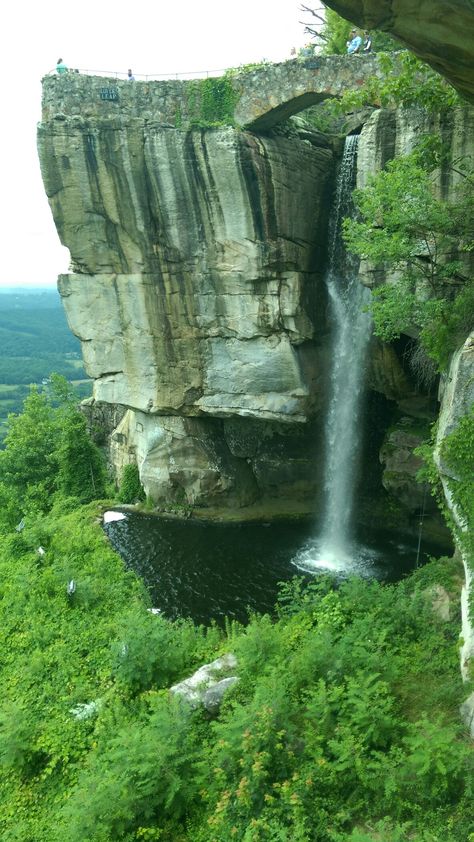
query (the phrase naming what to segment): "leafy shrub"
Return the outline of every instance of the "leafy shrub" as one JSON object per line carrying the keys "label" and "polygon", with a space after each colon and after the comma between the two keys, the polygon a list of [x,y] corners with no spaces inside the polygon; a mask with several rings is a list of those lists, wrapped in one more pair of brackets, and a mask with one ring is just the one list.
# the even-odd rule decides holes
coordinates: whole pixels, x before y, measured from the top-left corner
{"label": "leafy shrub", "polygon": [[119,501],[125,503],[129,504],[145,500],[145,493],[142,485],[141,485],[138,467],[135,463],[124,466],[118,496]]}
{"label": "leafy shrub", "polygon": [[[61,817],[60,834],[67,833],[68,842],[107,842],[111,840],[141,838],[128,833],[143,825],[151,825],[159,829],[172,816],[174,827],[198,793],[193,773],[195,738],[192,732],[193,718],[188,707],[157,695],[150,702],[150,711],[145,721],[127,722],[94,753]],[[150,835],[150,839],[162,837]]]}
{"label": "leafy shrub", "polygon": [[182,677],[184,668],[193,666],[196,651],[202,652],[204,634],[189,621],[179,621],[171,623],[160,616],[139,609],[127,613],[124,617],[119,640],[113,645],[113,673],[120,686],[133,694],[152,688],[156,689],[169,686]]}
{"label": "leafy shrub", "polygon": [[37,766],[38,756],[35,750],[35,725],[33,717],[15,701],[5,701],[0,712],[0,765],[7,771],[12,771],[23,777],[33,774]]}

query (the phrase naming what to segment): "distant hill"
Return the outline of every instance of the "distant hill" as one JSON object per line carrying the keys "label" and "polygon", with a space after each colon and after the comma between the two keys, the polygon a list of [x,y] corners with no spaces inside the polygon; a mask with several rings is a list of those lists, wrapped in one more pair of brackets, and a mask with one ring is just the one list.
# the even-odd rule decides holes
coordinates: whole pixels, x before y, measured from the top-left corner
{"label": "distant hill", "polygon": [[80,360],[80,342],[69,329],[59,295],[56,290],[2,292],[0,299],[0,383],[27,383],[36,382],[49,375],[51,370],[59,370],[53,366],[60,364],[64,375],[77,374],[77,365],[72,366],[65,360]]}
{"label": "distant hill", "polygon": [[0,288],[0,443],[5,433],[5,424],[8,413],[21,411],[23,401],[31,384],[43,384],[53,372],[63,375],[70,381],[78,384],[78,392],[81,397],[91,394],[91,385],[83,368],[79,341],[69,329],[60,297],[56,289]]}
{"label": "distant hill", "polygon": [[4,287],[0,286],[0,296],[5,295],[23,296],[26,295],[31,296],[36,295],[43,297],[44,295],[48,296],[52,295],[59,299],[59,294],[57,291],[56,287]]}

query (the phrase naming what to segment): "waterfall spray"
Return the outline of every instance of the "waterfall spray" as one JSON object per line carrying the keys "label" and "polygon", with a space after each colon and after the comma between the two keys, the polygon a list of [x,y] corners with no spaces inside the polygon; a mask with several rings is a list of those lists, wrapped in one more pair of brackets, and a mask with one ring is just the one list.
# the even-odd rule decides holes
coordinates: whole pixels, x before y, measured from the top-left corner
{"label": "waterfall spray", "polygon": [[325,430],[325,506],[321,539],[321,555],[330,557],[347,556],[349,552],[354,495],[362,438],[361,412],[364,389],[367,353],[371,332],[371,324],[367,306],[370,294],[357,278],[358,260],[345,251],[341,234],[342,219],[353,211],[351,200],[357,159],[357,136],[348,136],[339,173],[330,236],[329,266],[326,278],[328,292],[332,333],[330,391]]}
{"label": "waterfall spray", "polygon": [[354,186],[357,157],[357,136],[348,136],[337,179],[335,199],[330,222],[329,255],[326,283],[329,302],[329,318],[331,329],[331,364],[328,405],[325,429],[324,510],[320,535],[310,550],[305,549],[302,557],[295,560],[295,564],[304,568],[323,567],[335,568],[346,567],[351,558],[351,529],[355,486],[362,440],[361,408],[364,389],[367,353],[371,334],[371,320],[366,308],[371,295],[358,279],[358,259],[346,252],[342,238],[342,220],[353,212],[351,196]]}

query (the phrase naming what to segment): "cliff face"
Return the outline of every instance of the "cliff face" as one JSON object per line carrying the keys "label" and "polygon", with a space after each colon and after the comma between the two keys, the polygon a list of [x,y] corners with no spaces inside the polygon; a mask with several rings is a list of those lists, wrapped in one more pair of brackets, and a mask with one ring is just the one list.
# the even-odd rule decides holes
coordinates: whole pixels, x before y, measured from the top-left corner
{"label": "cliff face", "polygon": [[[318,436],[328,365],[326,340],[324,268],[329,202],[336,160],[332,142],[308,128],[260,135],[230,128],[182,130],[166,122],[178,107],[179,84],[131,89],[127,83],[118,83],[119,105],[100,96],[117,90],[92,77],[64,79],[45,79],[44,118],[37,134],[44,183],[60,238],[71,251],[72,273],[60,278],[59,286],[71,328],[81,340],[86,369],[94,381],[94,398],[89,409],[93,426],[102,426],[117,477],[126,463],[137,462],[146,492],[158,503],[179,502],[197,506],[239,507],[262,500],[289,501],[312,508],[321,477]],[[420,439],[412,422],[433,420],[433,413],[392,346],[373,343],[370,386],[399,407],[403,422],[383,447],[384,485],[414,511],[420,504],[422,492],[414,479],[418,464],[411,452]],[[424,131],[437,131],[450,143],[453,157],[472,151],[473,117],[469,109],[439,120],[415,111],[375,112],[362,129],[359,147],[358,186],[392,157],[407,151]],[[361,279],[369,286],[388,281],[363,265]],[[448,201],[454,184],[441,172],[438,187]]]}
{"label": "cliff face", "polygon": [[[81,339],[86,370],[94,380],[94,402],[125,406],[127,412],[112,437],[112,455],[116,469],[136,457],[145,488],[156,500],[175,498],[208,505],[224,497],[227,503],[246,504],[257,497],[265,485],[280,494],[285,480],[294,489],[307,483],[301,480],[300,430],[293,435],[288,426],[313,418],[322,402],[323,363],[320,340],[324,329],[324,295],[321,280],[327,228],[327,195],[334,167],[331,148],[280,136],[262,137],[228,128],[184,132],[136,117],[68,117],[58,109],[40,128],[38,144],[44,182],[61,240],[70,249],[73,272],[60,278],[59,287],[72,331]],[[283,440],[290,455],[295,447],[295,479],[289,466],[272,477]],[[247,419],[272,423],[258,434]]]}
{"label": "cliff face", "polygon": [[[381,449],[380,457],[384,467],[382,481],[385,488],[403,503],[407,509],[413,512],[425,505],[432,511],[436,508],[433,500],[426,498],[424,487],[415,480],[422,463],[412,452],[427,437],[430,423],[436,420],[439,404],[432,390],[420,387],[408,362],[414,346],[410,341],[404,345],[402,353],[397,354],[393,346],[376,341],[373,346],[371,383],[372,387],[397,403],[398,416],[390,428]],[[474,109],[468,106],[440,115],[431,115],[420,109],[379,110],[374,112],[361,131],[358,160],[358,187],[364,188],[372,174],[383,168],[389,159],[409,153],[425,134],[434,134],[442,139],[449,153],[445,167],[434,175],[434,188],[438,196],[447,202],[453,201],[461,175],[448,163],[471,158],[474,162]],[[396,274],[386,274],[380,266],[373,266],[362,260],[360,270],[360,280],[370,288],[397,281]],[[458,255],[464,261],[467,278],[474,272],[474,261],[471,255]],[[447,412],[444,403],[444,380],[442,380],[439,398],[443,415]],[[464,390],[458,382],[458,395]],[[409,340],[417,339],[414,331]]]}
{"label": "cliff face", "polygon": [[164,129],[145,136],[134,127],[130,134],[124,132],[111,150],[109,133],[101,130],[83,135],[56,134],[44,144],[46,161],[70,161],[53,201],[63,240],[70,246],[73,262],[82,271],[62,279],[60,287],[73,331],[82,339],[87,370],[96,381],[95,398],[153,413],[208,414],[222,416],[236,413],[265,418],[303,420],[310,393],[302,373],[298,346],[313,336],[313,320],[302,305],[304,290],[315,286],[318,255],[325,241],[321,199],[332,153],[301,144],[297,149],[287,139],[259,139],[230,129],[187,133]]}
{"label": "cliff face", "polygon": [[[424,504],[422,487],[416,482],[416,474],[421,464],[412,451],[427,436],[419,433],[420,422],[433,421],[439,417],[434,458],[444,491],[445,498],[458,534],[465,533],[470,527],[459,511],[455,501],[459,478],[443,457],[443,442],[471,410],[474,404],[474,336],[472,332],[453,356],[449,370],[440,380],[437,406],[430,405],[403,374],[402,363],[391,346],[379,344],[373,356],[374,362],[387,354],[393,365],[372,366],[372,386],[397,401],[400,414],[399,419],[388,432],[381,450],[381,459],[384,464],[383,486],[412,510],[420,509]],[[441,116],[430,116],[419,111],[375,112],[362,130],[359,151],[358,186],[364,187],[370,175],[384,166],[388,158],[410,152],[423,133],[434,133],[441,137],[450,150],[449,161],[474,160],[474,109],[466,107]],[[460,649],[461,670],[464,680],[468,680],[474,653],[474,625],[472,617],[473,559],[468,557],[463,541],[458,541],[458,551],[464,564],[465,578],[461,600],[462,628],[462,645]],[[460,173],[448,165],[436,175],[435,188],[438,195],[448,202],[453,200]],[[396,276],[389,276],[374,267],[362,264],[360,277],[370,288],[385,283],[396,283]],[[472,278],[474,271],[473,255],[465,255],[465,275]],[[466,707],[471,718],[474,699],[472,695]]]}
{"label": "cliff face", "polygon": [[[460,533],[467,533],[471,526],[461,514],[455,502],[457,485],[460,478],[443,457],[442,446],[444,439],[455,430],[459,423],[474,407],[474,330],[453,356],[448,374],[442,384],[442,398],[434,458],[443,487],[445,497],[455,524]],[[465,572],[465,583],[463,587],[461,598],[462,626],[461,634],[462,644],[460,651],[461,669],[464,680],[469,680],[471,664],[474,658],[474,620],[471,609],[473,585],[474,581],[473,568],[474,561],[461,546],[461,551]],[[474,738],[474,729],[470,732]],[[471,700],[474,704],[474,695]]]}

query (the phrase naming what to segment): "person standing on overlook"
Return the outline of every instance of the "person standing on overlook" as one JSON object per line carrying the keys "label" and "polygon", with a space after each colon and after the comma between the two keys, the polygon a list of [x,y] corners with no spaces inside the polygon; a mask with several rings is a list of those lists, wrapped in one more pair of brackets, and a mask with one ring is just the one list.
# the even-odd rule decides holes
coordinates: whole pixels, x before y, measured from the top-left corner
{"label": "person standing on overlook", "polygon": [[130,81],[135,81],[135,78],[133,74],[131,69],[128,69],[127,80]]}
{"label": "person standing on overlook", "polygon": [[65,63],[64,63],[62,58],[57,59],[56,68],[56,72],[59,74],[67,73],[68,72],[68,68]]}
{"label": "person standing on overlook", "polygon": [[351,32],[350,41],[346,42],[347,48],[347,54],[353,54],[359,51],[362,44],[362,39],[360,35],[356,30],[352,30]]}

